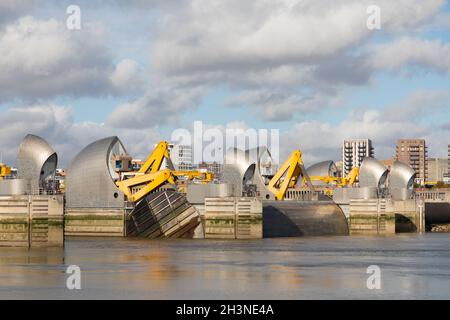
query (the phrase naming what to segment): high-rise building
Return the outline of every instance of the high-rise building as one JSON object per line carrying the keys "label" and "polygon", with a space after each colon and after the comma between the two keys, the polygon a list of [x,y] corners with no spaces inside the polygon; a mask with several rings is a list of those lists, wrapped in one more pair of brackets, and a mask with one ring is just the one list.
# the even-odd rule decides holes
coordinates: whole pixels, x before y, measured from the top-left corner
{"label": "high-rise building", "polygon": [[192,170],[194,166],[193,165],[193,149],[191,145],[174,145],[171,151],[170,152],[172,162],[176,170]]}
{"label": "high-rise building", "polygon": [[344,140],[342,149],[343,159],[343,168],[342,173],[344,177],[355,167],[360,167],[362,160],[366,157],[374,157],[374,149],[372,143],[370,139],[351,139],[349,140]]}
{"label": "high-rise building", "polygon": [[400,139],[397,141],[396,152],[396,160],[400,161],[409,165],[416,173],[416,182],[420,184],[428,180],[427,158],[428,156],[426,143],[424,139]]}

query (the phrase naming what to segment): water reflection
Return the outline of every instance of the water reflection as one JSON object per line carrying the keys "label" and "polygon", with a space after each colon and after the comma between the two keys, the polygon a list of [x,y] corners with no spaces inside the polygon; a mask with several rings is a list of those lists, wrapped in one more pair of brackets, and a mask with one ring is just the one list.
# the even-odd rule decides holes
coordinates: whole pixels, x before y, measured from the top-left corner
{"label": "water reflection", "polygon": [[[273,239],[254,241],[161,240],[155,241],[108,238],[68,238],[65,249],[42,249],[0,248],[0,298],[87,299],[157,299],[164,298],[193,299],[200,298],[223,299],[260,299],[339,298],[350,299],[373,298],[450,298],[450,235],[428,234],[424,236],[370,237],[336,237]],[[67,265],[79,265],[82,271],[82,291],[69,291],[65,286]],[[382,290],[367,290],[366,285],[366,268],[372,264],[379,265],[382,271]]]}

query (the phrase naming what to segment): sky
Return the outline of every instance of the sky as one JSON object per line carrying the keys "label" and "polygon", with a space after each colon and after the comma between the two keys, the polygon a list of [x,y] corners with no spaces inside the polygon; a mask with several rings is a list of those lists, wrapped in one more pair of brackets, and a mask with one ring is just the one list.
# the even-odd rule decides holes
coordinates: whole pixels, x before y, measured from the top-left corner
{"label": "sky", "polygon": [[[253,1],[231,0],[159,0],[63,1],[1,0],[0,5],[0,153],[4,162],[14,164],[20,142],[27,133],[37,134],[47,140],[58,153],[61,167],[67,166],[76,154],[90,142],[111,135],[118,135],[131,155],[144,158],[159,140],[169,140],[173,131],[179,128],[191,129],[195,120],[210,128],[280,129],[280,159],[285,158],[293,149],[300,149],[307,164],[327,160],[340,160],[343,138],[372,138],[378,160],[394,156],[396,140],[400,138],[423,138],[427,141],[430,157],[447,157],[447,146],[450,142],[450,4],[443,0],[333,0],[265,0]],[[80,29],[67,29],[67,7],[75,4],[81,9]],[[367,9],[371,4],[380,7],[380,29],[369,29],[366,24],[371,14]]]}

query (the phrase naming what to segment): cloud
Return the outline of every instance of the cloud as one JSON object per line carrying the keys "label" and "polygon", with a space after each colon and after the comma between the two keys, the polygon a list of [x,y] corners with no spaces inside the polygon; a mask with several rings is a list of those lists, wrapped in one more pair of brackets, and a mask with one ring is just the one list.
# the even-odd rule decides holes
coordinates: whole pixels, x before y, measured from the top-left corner
{"label": "cloud", "polygon": [[[421,33],[437,23],[444,29],[447,25],[442,9],[446,1],[440,0],[369,0],[323,0],[199,1],[150,1],[136,0],[126,3],[116,0],[103,10],[103,1],[80,1],[83,14],[83,29],[75,32],[66,29],[64,20],[48,19],[49,14],[59,11],[60,2],[53,1],[44,8],[29,6],[30,1],[14,2],[8,0],[0,2],[0,103],[6,104],[17,101],[28,106],[13,108],[1,113],[7,121],[0,138],[4,145],[16,149],[22,136],[32,130],[48,139],[67,157],[93,140],[108,135],[117,134],[129,142],[129,151],[145,157],[149,143],[159,136],[158,126],[173,125],[177,120],[195,110],[201,103],[204,96],[216,88],[225,88],[230,93],[224,102],[229,107],[248,108],[250,113],[267,121],[301,121],[286,132],[284,152],[300,147],[305,152],[305,158],[320,160],[339,156],[341,140],[347,137],[373,137],[378,155],[386,156],[391,152],[394,136],[410,135],[430,138],[447,136],[445,125],[437,124],[434,129],[415,119],[426,117],[428,110],[440,114],[446,111],[448,98],[445,93],[422,91],[383,110],[376,106],[366,109],[356,109],[337,124],[307,120],[310,115],[329,112],[330,108],[345,105],[345,93],[355,86],[369,86],[374,75],[387,71],[403,74],[417,68],[449,76],[449,43],[444,40],[432,40],[433,35]],[[104,97],[113,94],[117,101],[129,101],[120,104],[108,115],[105,123],[75,122],[72,115],[73,109],[55,104],[56,98]],[[380,5],[382,17],[382,30],[370,31],[366,26],[368,4]],[[148,56],[151,64],[147,67],[139,58],[122,55],[128,37],[138,44],[144,39],[149,42],[132,50]],[[145,29],[146,23],[141,23],[125,28],[118,19],[107,19],[129,13],[133,18],[153,19],[157,28]],[[97,13],[101,22],[89,22],[89,14]],[[60,17],[66,17],[64,7]],[[8,157],[16,156],[12,150]]]}
{"label": "cloud", "polygon": [[27,133],[34,133],[45,136],[46,139],[57,138],[65,141],[67,136],[67,132],[73,120],[70,107],[50,105],[43,106],[39,105],[34,106],[13,108],[2,112],[0,114],[4,121],[3,125],[0,128],[0,141],[2,156],[7,163],[12,163],[15,159],[21,140]]}
{"label": "cloud", "polygon": [[247,106],[251,106],[253,112],[261,117],[265,120],[272,121],[283,121],[298,118],[303,118],[310,114],[316,114],[324,111],[328,106],[338,104],[340,100],[336,97],[330,98],[330,96],[317,93],[301,95],[286,93],[282,91],[277,92],[261,90],[254,90],[252,91],[244,91],[237,96],[231,98],[226,101],[226,105],[232,107]]}
{"label": "cloud", "polygon": [[4,24],[14,20],[23,14],[29,11],[36,7],[36,2],[32,0],[2,0],[0,3],[0,28]]}
{"label": "cloud", "polygon": [[305,161],[309,164],[325,160],[339,160],[341,156],[341,146],[344,139],[360,139],[367,138],[373,141],[375,149],[375,157],[382,159],[394,157],[396,140],[403,138],[423,138],[428,142],[430,156],[446,157],[447,145],[450,141],[441,138],[448,135],[445,131],[445,127],[421,123],[420,117],[425,115],[438,117],[445,115],[448,109],[444,107],[445,102],[439,101],[440,97],[450,98],[444,92],[436,91],[418,91],[404,98],[390,108],[382,110],[376,109],[355,109],[350,112],[345,119],[336,124],[319,121],[304,121],[296,124],[291,128],[283,132],[280,140],[285,143],[281,149],[282,159],[288,155],[291,150],[300,148],[305,155]]}
{"label": "cloud", "polygon": [[67,106],[49,105],[33,105],[29,106],[17,107],[0,112],[0,115],[4,121],[3,125],[0,128],[0,142],[3,161],[10,165],[14,164],[17,154],[19,145],[26,134],[31,133],[40,136],[49,142],[58,154],[60,167],[66,167],[77,153],[88,144],[98,139],[113,135],[118,135],[131,155],[138,157],[145,157],[153,148],[154,144],[160,140],[161,136],[157,126],[150,127],[144,130],[140,129],[119,129],[104,123],[88,122],[75,122],[74,120],[72,107]]}
{"label": "cloud", "polygon": [[322,62],[346,49],[351,48],[370,39],[373,34],[366,26],[368,4],[381,6],[384,32],[391,32],[417,27],[430,19],[444,4],[443,0],[421,1],[359,1],[353,0],[328,2],[323,0],[299,1],[263,1],[243,3],[235,0],[225,2],[214,0],[206,2],[193,0],[185,10],[176,11],[174,14],[166,13],[160,31],[160,37],[154,46],[153,65],[170,73],[193,72],[201,72],[205,70],[232,70],[238,68],[265,68],[289,64],[310,64]]}
{"label": "cloud", "polygon": [[406,66],[416,66],[450,74],[450,44],[444,43],[440,40],[424,40],[413,38],[402,38],[391,42],[375,46],[373,48],[374,52],[371,59],[371,64],[374,68],[384,70],[398,70]]}
{"label": "cloud", "polygon": [[[448,140],[441,138],[448,136],[448,125],[429,125],[415,119],[426,113],[439,118],[448,110],[432,103],[445,93],[437,91],[419,91],[402,99],[390,109],[353,109],[341,122],[331,123],[315,120],[304,120],[285,130],[280,130],[280,161],[284,161],[293,149],[302,149],[306,165],[325,160],[339,160],[341,156],[341,147],[343,139],[368,138],[374,142],[376,157],[380,159],[389,158],[394,155],[396,140],[400,138],[424,138],[428,141],[430,157],[446,157]],[[138,158],[144,158],[153,148],[154,144],[163,139],[170,140],[170,136],[162,136],[160,129],[161,122],[169,115],[160,115],[157,108],[150,107],[143,113],[134,114],[132,109],[123,109],[116,123],[110,120],[105,123],[87,122],[76,122],[72,114],[74,109],[70,106],[48,105],[32,105],[13,108],[0,112],[3,122],[0,132],[0,141],[2,156],[9,165],[14,162],[21,139],[28,133],[37,134],[47,140],[59,154],[62,167],[67,166],[75,155],[85,146],[95,140],[112,135],[118,135],[124,143],[129,153]],[[208,128],[227,129],[250,129],[249,125],[242,120],[216,125],[204,123],[204,131]],[[386,113],[408,109],[416,111],[404,117],[388,117]],[[174,104],[175,109],[187,105],[182,100]],[[431,107],[427,110],[419,106],[428,101]]]}
{"label": "cloud", "polygon": [[431,91],[419,90],[411,94],[398,104],[388,107],[383,110],[383,115],[386,119],[395,120],[405,120],[417,122],[439,113],[444,113],[450,109],[450,92],[446,91],[438,91],[440,90]]}
{"label": "cloud", "polygon": [[139,99],[129,102],[120,105],[109,114],[107,120],[107,124],[119,128],[149,128],[157,124],[161,125],[171,123],[173,124],[179,116],[187,111],[191,110],[198,106],[205,92],[200,86],[196,88],[178,88],[156,89],[152,90],[145,96]]}
{"label": "cloud", "polygon": [[[385,0],[370,1],[350,0],[328,1],[320,0],[290,1],[286,0],[247,2],[232,0],[226,2],[215,0],[206,2],[193,0],[177,10],[163,11],[158,30],[152,46],[152,69],[163,81],[185,86],[229,86],[233,96],[226,102],[232,105],[238,104],[263,111],[258,113],[263,120],[274,121],[295,119],[295,111],[323,110],[330,107],[329,103],[341,99],[340,90],[348,86],[370,85],[370,80],[375,73],[393,69],[397,70],[416,61],[427,67],[435,68],[431,62],[434,57],[426,58],[427,52],[417,54],[418,58],[414,58],[413,50],[407,50],[411,56],[396,57],[396,42],[399,36],[406,38],[432,23],[435,16],[439,15],[446,1],[440,0],[423,1],[415,0],[389,1]],[[381,31],[370,31],[366,25],[368,15],[366,10],[369,5],[377,5],[381,7],[382,27]],[[387,40],[386,47],[372,45],[374,37],[384,36]],[[439,62],[445,67],[446,57]],[[443,58],[447,50],[440,50]],[[447,45],[441,44],[442,49]]]}
{"label": "cloud", "polygon": [[140,90],[144,82],[141,71],[139,69],[139,65],[136,61],[129,59],[123,59],[116,65],[115,69],[111,75],[110,78],[113,86],[117,89],[118,93],[126,94],[131,92],[129,91],[135,92]]}
{"label": "cloud", "polygon": [[[169,72],[194,72],[208,70],[231,70],[239,68],[263,68],[289,63],[309,62],[324,58],[360,40],[368,31],[365,25],[366,15],[364,6],[354,2],[344,6],[333,6],[322,1],[308,1],[299,3],[300,8],[293,10],[287,1],[269,1],[251,2],[244,4],[240,1],[210,1],[201,4],[197,1],[192,1],[191,5],[183,12],[177,12],[175,16],[166,15],[159,40],[155,45],[154,66]],[[316,15],[318,11],[322,12],[320,16]]]}
{"label": "cloud", "polygon": [[129,59],[122,60],[116,67],[113,63],[113,58],[102,39],[104,35],[97,29],[83,26],[82,30],[74,31],[68,30],[63,22],[54,19],[44,20],[39,20],[31,16],[27,16],[19,19],[0,30],[0,100],[6,101],[18,98],[24,100],[35,100],[60,96],[98,96],[123,93],[130,88],[135,89],[139,83],[137,63]]}

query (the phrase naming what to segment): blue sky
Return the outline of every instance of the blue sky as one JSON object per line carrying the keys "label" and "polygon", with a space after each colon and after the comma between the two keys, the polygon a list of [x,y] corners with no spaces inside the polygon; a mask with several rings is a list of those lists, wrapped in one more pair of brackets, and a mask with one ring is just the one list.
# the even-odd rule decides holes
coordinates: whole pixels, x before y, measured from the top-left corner
{"label": "blue sky", "polygon": [[[450,18],[450,4],[444,0],[418,1],[330,1],[214,1],[184,1],[176,2],[135,0],[129,2],[111,1],[107,6],[100,1],[80,1],[82,30],[70,31],[65,28],[67,6],[73,1],[49,1],[40,6],[28,0],[18,5],[9,0],[0,6],[0,42],[5,54],[0,59],[1,78],[0,111],[9,122],[1,141],[3,153],[8,161],[13,161],[21,137],[30,131],[42,135],[65,155],[65,163],[90,140],[113,134],[119,136],[136,156],[144,156],[158,139],[169,139],[171,132],[178,127],[191,128],[194,121],[199,120],[210,126],[280,129],[282,156],[295,148],[301,148],[309,162],[339,158],[342,138],[369,138],[374,141],[377,158],[392,158],[395,139],[408,137],[427,139],[431,156],[446,157],[450,128]],[[381,8],[381,30],[368,30],[366,7],[375,3]],[[30,125],[19,114],[29,114]]]}

